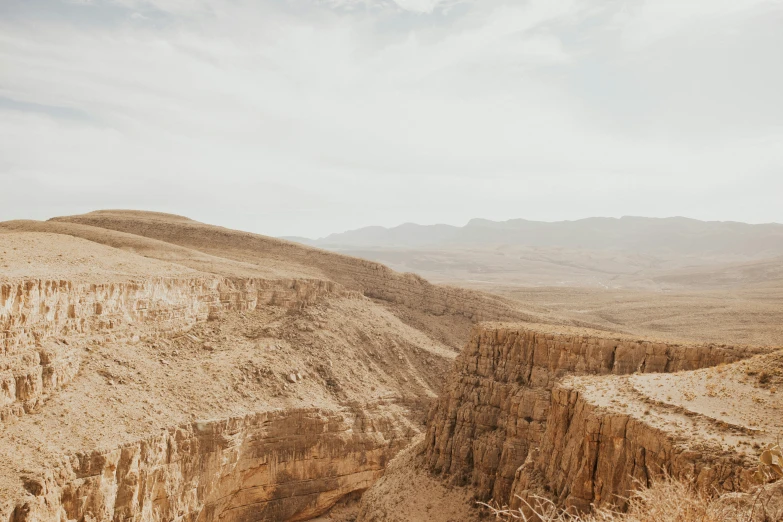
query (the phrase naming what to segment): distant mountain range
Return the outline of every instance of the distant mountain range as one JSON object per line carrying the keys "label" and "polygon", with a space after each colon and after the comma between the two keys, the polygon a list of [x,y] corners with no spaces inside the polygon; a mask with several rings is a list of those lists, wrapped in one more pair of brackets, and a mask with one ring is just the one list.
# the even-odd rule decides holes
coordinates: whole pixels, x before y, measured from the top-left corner
{"label": "distant mountain range", "polygon": [[363,249],[481,248],[505,246],[557,248],[581,250],[622,250],[659,255],[695,256],[726,255],[759,258],[783,255],[783,225],[774,223],[766,224],[750,224],[735,222],[701,221],[682,217],[663,218],[624,217],[620,218],[590,218],[573,221],[545,222],[516,219],[499,222],[475,218],[463,227],[447,225],[420,225],[408,223],[392,228],[373,226],[331,235],[317,240],[297,237],[285,237],[285,239],[332,250]]}

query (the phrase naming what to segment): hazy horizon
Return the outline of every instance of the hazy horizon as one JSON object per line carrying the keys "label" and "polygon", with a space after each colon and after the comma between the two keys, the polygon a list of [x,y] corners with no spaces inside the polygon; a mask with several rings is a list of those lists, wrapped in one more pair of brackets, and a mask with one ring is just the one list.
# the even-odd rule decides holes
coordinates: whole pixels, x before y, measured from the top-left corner
{"label": "hazy horizon", "polygon": [[472,218],[556,221],[598,216],[687,216],[695,219],[757,223],[783,222],[783,69],[779,65],[779,49],[783,48],[783,0],[598,1],[544,0],[281,0],[221,2],[217,0],[7,0],[0,9],[0,220],[38,219],[108,208],[155,210],[268,235],[316,238],[373,225],[392,227],[406,222],[463,224]]}
{"label": "hazy horizon", "polygon": [[774,221],[753,223],[752,222],[729,220],[701,220],[686,216],[664,216],[660,217],[629,215],[622,216],[589,216],[573,219],[535,220],[522,217],[516,217],[500,220],[491,220],[480,217],[471,218],[461,224],[439,222],[429,223],[404,222],[399,224],[386,226],[382,225],[367,225],[348,230],[336,231],[320,237],[313,237],[288,235],[277,236],[282,238],[289,237],[300,237],[305,239],[316,240],[325,239],[332,235],[337,235],[348,232],[352,232],[368,228],[382,228],[387,230],[394,229],[409,225],[425,227],[432,226],[446,226],[459,228],[467,226],[474,221],[489,221],[496,222],[519,221],[524,221],[553,224],[574,222],[595,219],[659,219],[663,220],[672,219],[694,220],[709,223],[734,223],[752,225],[778,225],[783,226],[783,223],[775,222]]}

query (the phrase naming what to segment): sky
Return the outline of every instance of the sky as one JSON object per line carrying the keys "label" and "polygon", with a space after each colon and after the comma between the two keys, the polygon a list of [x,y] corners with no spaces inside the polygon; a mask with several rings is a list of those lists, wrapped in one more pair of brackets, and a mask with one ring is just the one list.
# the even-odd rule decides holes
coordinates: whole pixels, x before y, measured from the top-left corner
{"label": "sky", "polygon": [[128,208],[172,212],[210,223],[266,234],[316,237],[369,225],[394,226],[405,222],[464,224],[471,218],[557,220],[626,215],[783,223],[783,0],[0,0],[0,220],[38,219],[108,208]]}

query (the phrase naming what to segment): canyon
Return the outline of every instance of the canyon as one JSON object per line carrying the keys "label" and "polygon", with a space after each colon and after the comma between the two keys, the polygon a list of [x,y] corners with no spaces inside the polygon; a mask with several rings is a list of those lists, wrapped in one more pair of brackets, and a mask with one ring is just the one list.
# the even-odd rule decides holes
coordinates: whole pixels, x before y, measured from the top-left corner
{"label": "canyon", "polygon": [[502,299],[459,288],[436,287],[415,276],[397,274],[380,265],[163,215],[119,212],[98,214],[105,222],[85,224],[76,219],[46,222],[12,222],[1,224],[2,264],[0,323],[2,327],[2,449],[0,455],[0,515],[7,520],[169,520],[182,517],[204,520],[309,520],[325,512],[342,499],[367,489],[383,472],[387,462],[423,429],[423,420],[458,349],[458,338],[481,318],[519,318],[525,315]]}
{"label": "canyon", "polygon": [[[135,211],[103,211],[45,221],[0,222],[0,519],[16,522],[135,520],[142,521],[305,521],[327,516],[336,521],[345,503],[346,520],[470,520],[488,516],[475,505],[477,500],[517,509],[541,496],[580,513],[607,505],[625,510],[630,492],[666,477],[687,481],[708,494],[749,494],[764,486],[757,478],[760,449],[773,446],[783,433],[783,364],[779,345],[669,338],[614,330],[588,317],[553,313],[515,299],[470,288],[432,284],[415,274],[400,274],[381,264],[295,243],[200,223],[179,216]],[[764,508],[775,516],[775,501]]]}

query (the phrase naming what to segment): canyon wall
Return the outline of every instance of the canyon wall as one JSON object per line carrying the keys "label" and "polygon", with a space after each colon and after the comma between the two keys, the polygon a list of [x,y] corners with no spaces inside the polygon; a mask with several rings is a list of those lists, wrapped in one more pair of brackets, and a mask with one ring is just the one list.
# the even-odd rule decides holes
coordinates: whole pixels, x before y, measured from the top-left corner
{"label": "canyon wall", "polygon": [[196,422],[164,430],[161,434],[116,448],[66,456],[42,477],[25,478],[26,498],[17,503],[7,520],[14,522],[81,520],[128,520],[150,522],[167,522],[173,520],[240,522],[250,520],[307,520],[325,512],[344,496],[368,488],[383,472],[386,462],[405,445],[413,434],[400,413],[379,406],[363,411],[286,410],[260,413],[240,418]]}
{"label": "canyon wall", "polygon": [[27,280],[0,283],[0,422],[38,409],[46,397],[69,382],[77,374],[80,364],[80,351],[74,348],[81,335],[109,332],[119,335],[133,335],[128,326],[146,326],[157,332],[180,330],[223,311],[253,310],[259,305],[273,305],[291,308],[307,306],[326,294],[345,295],[349,292],[329,281],[286,279],[281,280],[237,279],[205,276],[179,279],[162,278],[101,284],[65,281]]}
{"label": "canyon wall", "polygon": [[593,505],[611,504],[624,509],[627,505],[627,493],[642,485],[649,486],[652,479],[665,476],[693,482],[700,490],[710,492],[745,491],[752,485],[757,460],[735,453],[718,451],[693,439],[654,427],[647,422],[632,415],[608,411],[588,399],[567,381],[553,389],[550,410],[540,446],[533,449],[524,464],[517,471],[509,500],[511,507],[519,507],[524,499],[531,503],[531,496],[544,493],[564,507],[586,512]]}
{"label": "canyon wall", "polygon": [[145,322],[162,331],[181,328],[208,318],[209,314],[225,310],[253,310],[259,304],[273,305],[291,308],[304,306],[327,294],[345,294],[344,289],[332,282],[314,279],[232,279],[215,276],[177,279],[159,278],[113,283],[81,283],[68,281],[34,280],[0,283],[0,355],[12,355],[18,345],[32,344],[50,335],[63,335],[113,329],[123,325]]}
{"label": "canyon wall", "polygon": [[[634,475],[633,466],[615,470],[611,452],[603,451],[608,460],[588,459],[589,450],[625,441],[632,445],[621,453],[627,456],[649,451],[657,462],[670,462],[673,451],[645,445],[644,440],[663,440],[653,436],[624,439],[628,423],[622,419],[598,421],[595,411],[579,404],[572,392],[554,387],[565,375],[622,375],[637,372],[667,372],[696,369],[738,360],[757,353],[754,349],[669,344],[610,337],[600,332],[553,333],[544,327],[488,325],[476,328],[462,355],[458,357],[446,391],[430,412],[426,442],[426,459],[431,471],[449,476],[454,483],[473,485],[479,499],[509,504],[514,495],[528,487],[531,477],[517,474],[534,448],[542,448],[538,468],[543,469],[545,484],[573,492],[585,473],[600,473],[600,478],[590,474],[590,480],[602,480],[604,498],[628,492],[629,482],[616,477],[617,473]],[[574,504],[593,501],[595,496],[574,493]],[[717,472],[714,479],[730,479]],[[587,446],[577,450],[583,440]],[[598,461],[599,468],[589,468]],[[687,467],[684,455],[682,468]]]}

